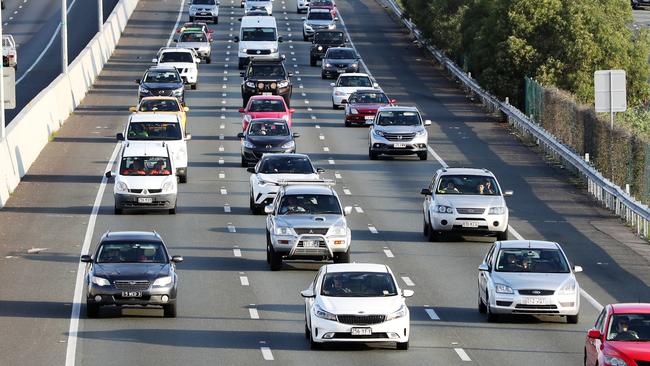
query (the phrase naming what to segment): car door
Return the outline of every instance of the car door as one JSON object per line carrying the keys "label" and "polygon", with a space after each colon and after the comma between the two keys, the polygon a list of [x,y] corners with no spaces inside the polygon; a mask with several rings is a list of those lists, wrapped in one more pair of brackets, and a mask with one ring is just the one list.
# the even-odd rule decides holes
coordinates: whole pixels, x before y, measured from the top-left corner
{"label": "car door", "polygon": [[430,224],[430,220],[429,209],[434,201],[435,188],[434,188],[437,181],[439,175],[439,171],[437,171],[434,175],[434,176],[428,188],[432,194],[430,195],[426,195],[424,196],[423,207],[424,221]]}
{"label": "car door", "polygon": [[484,259],[483,264],[487,265],[489,269],[488,271],[479,271],[478,276],[478,289],[480,298],[486,305],[488,296],[487,291],[488,285],[490,281],[491,273],[493,266],[493,260],[497,251],[497,245],[493,244],[486,255]]}
{"label": "car door", "polygon": [[[305,298],[305,320],[309,329],[311,330],[311,309],[315,302],[315,297],[310,298]],[[323,272],[323,266],[317,273],[314,279],[308,288],[312,290],[315,296],[318,296],[318,290],[316,290],[320,288],[320,280],[319,282],[320,277]]]}
{"label": "car door", "polygon": [[[585,347],[585,365],[597,365],[598,357],[602,343],[602,339],[595,339],[587,337]],[[605,328],[605,319],[607,319],[607,308],[604,308],[599,315],[595,323],[594,328],[600,331],[604,338]]]}

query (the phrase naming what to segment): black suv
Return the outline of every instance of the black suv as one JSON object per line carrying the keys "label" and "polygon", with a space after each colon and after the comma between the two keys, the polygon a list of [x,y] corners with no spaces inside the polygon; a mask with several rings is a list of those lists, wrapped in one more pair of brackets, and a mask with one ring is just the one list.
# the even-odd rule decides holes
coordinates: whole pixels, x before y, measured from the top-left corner
{"label": "black suv", "polygon": [[178,71],[175,67],[159,66],[153,66],[146,71],[141,79],[136,79],[134,83],[139,84],[138,93],[138,100],[148,96],[175,96],[180,102],[184,104],[184,83]]}
{"label": "black suv", "polygon": [[283,97],[287,105],[290,106],[290,100],[292,92],[292,86],[290,78],[293,74],[286,71],[282,60],[252,60],[244,72],[241,72],[241,76],[244,77],[241,88],[244,108],[252,95],[279,95]]}
{"label": "black suv", "polygon": [[339,30],[320,30],[315,33],[310,50],[310,66],[316,66],[318,61],[322,59],[326,52],[331,47],[346,47],[348,41],[345,36],[344,32]]}
{"label": "black suv", "polygon": [[93,256],[87,255],[81,255],[81,261],[87,263],[86,280],[86,312],[88,318],[98,317],[100,306],[110,305],[117,306],[123,305],[156,306],[162,306],[165,317],[176,317],[177,312],[176,308],[177,288],[178,280],[174,264],[184,261],[181,256],[170,256],[159,234],[152,232],[124,231],[126,232],[109,232],[103,235]]}

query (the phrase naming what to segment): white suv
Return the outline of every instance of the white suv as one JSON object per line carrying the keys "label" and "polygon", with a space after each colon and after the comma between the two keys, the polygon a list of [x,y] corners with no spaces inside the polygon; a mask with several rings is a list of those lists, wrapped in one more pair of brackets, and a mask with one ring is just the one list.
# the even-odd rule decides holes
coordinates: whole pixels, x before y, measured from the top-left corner
{"label": "white suv", "polygon": [[273,4],[271,0],[249,0],[245,2],[245,14],[248,15],[252,11],[261,10],[266,12],[268,16],[272,15]]}
{"label": "white suv", "polygon": [[171,214],[176,214],[177,194],[177,179],[174,169],[174,163],[169,150],[169,146],[164,143],[152,142],[131,142],[123,145],[117,162],[117,169],[114,173],[110,171],[105,174],[107,178],[115,177],[114,188],[114,214],[122,214],[123,210],[132,208],[157,209],[167,210]]}
{"label": "white suv", "polygon": [[513,191],[503,191],[493,173],[486,169],[464,168],[442,168],[437,171],[428,187],[420,191],[425,197],[423,204],[423,234],[428,237],[429,241],[438,241],[443,239],[446,233],[450,232],[476,234],[487,234],[496,235],[497,240],[508,240],[508,228],[509,214],[504,197],[512,196]]}
{"label": "white suv", "polygon": [[152,114],[132,113],[129,118],[124,131],[116,135],[117,141],[123,141],[127,144],[134,141],[150,141],[165,142],[169,149],[174,161],[175,173],[178,177],[181,183],[187,183],[188,165],[187,141],[191,139],[191,135],[186,133],[181,124],[180,117],[175,114]]}
{"label": "white suv", "polygon": [[219,4],[218,0],[191,0],[189,7],[189,18],[190,22],[199,21],[199,20],[210,21],[214,23],[214,24],[218,24]]}
{"label": "white suv", "polygon": [[340,75],[335,83],[329,83],[332,88],[332,105],[333,109],[337,109],[342,105],[346,103],[351,94],[359,90],[371,88],[379,89],[379,85],[370,75],[363,73],[344,73]]}
{"label": "white suv", "polygon": [[189,84],[192,89],[196,89],[198,80],[198,69],[197,64],[201,62],[195,50],[189,48],[165,47],[159,50],[156,57],[151,61],[158,64],[156,66],[166,66],[175,67],[178,71],[185,84]]}
{"label": "white suv", "polygon": [[379,108],[375,116],[369,132],[369,159],[376,160],[381,154],[392,155],[409,155],[416,154],[422,160],[427,160],[428,154],[428,133],[425,127],[431,125],[431,121],[427,120],[423,121],[419,111],[414,107],[389,106]]}
{"label": "white suv", "polygon": [[299,259],[322,260],[332,259],[337,263],[348,263],[350,258],[351,231],[344,216],[352,212],[352,207],[342,207],[338,195],[327,181],[309,183],[305,182],[292,183],[284,182],[273,204],[265,207],[265,211],[268,215],[266,220],[267,254],[267,262],[273,272],[281,269],[283,259]]}

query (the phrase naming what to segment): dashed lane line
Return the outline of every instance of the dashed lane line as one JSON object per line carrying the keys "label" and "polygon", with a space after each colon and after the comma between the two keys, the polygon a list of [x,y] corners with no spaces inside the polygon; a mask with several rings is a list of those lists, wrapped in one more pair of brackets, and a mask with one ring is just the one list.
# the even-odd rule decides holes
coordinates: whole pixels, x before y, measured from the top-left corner
{"label": "dashed lane line", "polygon": [[[440,318],[434,310],[435,309],[429,308],[425,308],[425,311],[431,320],[440,320]],[[427,306],[429,305],[424,305]]]}
{"label": "dashed lane line", "polygon": [[401,277],[403,281],[406,285],[410,287],[415,286],[414,282],[410,279],[411,278],[407,276],[403,276]]}
{"label": "dashed lane line", "polygon": [[386,256],[386,257],[390,258],[394,258],[394,255],[390,249],[386,248],[384,248],[383,251]]}
{"label": "dashed lane line", "polygon": [[236,257],[240,257],[242,256],[241,249],[237,248],[233,248],[233,255]]}
{"label": "dashed lane line", "polygon": [[378,234],[378,230],[373,225],[369,224],[368,225],[368,230],[373,234]]}
{"label": "dashed lane line", "polygon": [[270,361],[274,360],[274,358],[271,349],[268,347],[260,347],[264,360]]}
{"label": "dashed lane line", "polygon": [[471,359],[465,351],[464,349],[460,348],[454,348],[454,350],[462,361],[467,362],[471,362]]}

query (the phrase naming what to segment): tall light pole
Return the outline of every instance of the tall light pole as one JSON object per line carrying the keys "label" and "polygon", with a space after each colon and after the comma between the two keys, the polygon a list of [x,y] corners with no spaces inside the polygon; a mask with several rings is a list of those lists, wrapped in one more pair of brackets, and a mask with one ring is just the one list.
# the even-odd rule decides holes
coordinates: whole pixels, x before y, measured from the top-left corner
{"label": "tall light pole", "polygon": [[67,75],[68,63],[68,55],[67,32],[67,0],[61,0],[61,47],[62,73]]}
{"label": "tall light pole", "polygon": [[103,24],[103,0],[97,0],[98,4],[98,32],[101,32]]}
{"label": "tall light pole", "polygon": [[[0,141],[4,141],[6,136],[5,117],[4,94],[4,58],[0,64],[0,126],[1,124],[0,131]],[[2,12],[0,6],[0,42],[2,42]]]}

